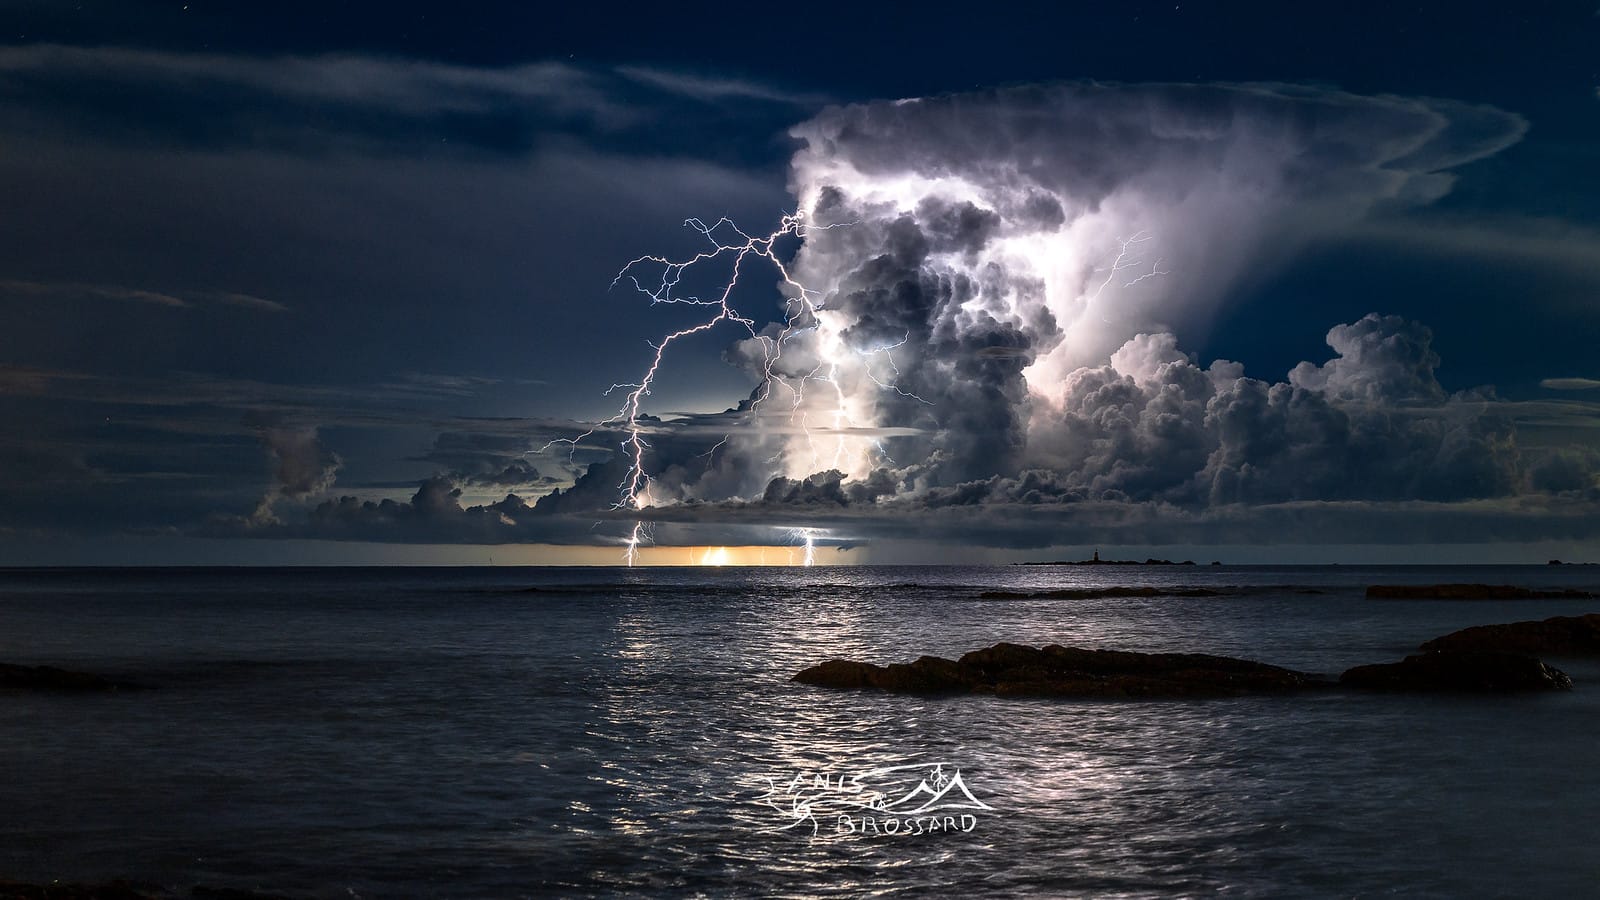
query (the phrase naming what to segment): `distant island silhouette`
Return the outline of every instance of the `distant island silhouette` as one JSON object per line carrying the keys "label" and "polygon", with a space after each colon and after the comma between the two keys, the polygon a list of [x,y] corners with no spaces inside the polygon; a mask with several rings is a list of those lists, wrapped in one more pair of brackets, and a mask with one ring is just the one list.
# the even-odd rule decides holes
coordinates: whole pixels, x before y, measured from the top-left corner
{"label": "distant island silhouette", "polygon": [[[1015,565],[1032,566],[1072,566],[1097,565],[1142,566],[1197,565],[1193,560],[1186,560],[1179,562],[1166,559],[1149,558],[1143,561],[1131,560],[1102,560],[1096,549],[1090,559],[1071,561],[1066,560],[1048,561],[1035,561],[1015,563]],[[1220,561],[1213,561],[1209,565],[1217,566],[1221,565]]]}

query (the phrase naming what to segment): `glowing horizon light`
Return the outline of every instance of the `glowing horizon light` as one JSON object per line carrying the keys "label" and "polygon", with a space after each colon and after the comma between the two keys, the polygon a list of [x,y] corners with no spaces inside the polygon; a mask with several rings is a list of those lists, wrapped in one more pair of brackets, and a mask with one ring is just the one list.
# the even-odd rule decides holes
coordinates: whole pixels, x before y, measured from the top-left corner
{"label": "glowing horizon light", "polygon": [[673,547],[654,546],[641,550],[637,564],[654,567],[660,566],[708,568],[773,567],[800,567],[804,565],[801,547],[792,545],[685,545]]}

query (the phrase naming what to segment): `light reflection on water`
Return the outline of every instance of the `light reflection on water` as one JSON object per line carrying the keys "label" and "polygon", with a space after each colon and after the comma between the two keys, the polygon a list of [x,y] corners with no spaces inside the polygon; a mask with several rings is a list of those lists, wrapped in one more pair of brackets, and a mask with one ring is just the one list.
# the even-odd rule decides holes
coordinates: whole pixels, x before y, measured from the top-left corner
{"label": "light reflection on water", "polygon": [[[1424,639],[1470,624],[1589,611],[1569,602],[1377,603],[1359,597],[1368,582],[1461,580],[1580,586],[1584,571],[1106,570],[1013,569],[690,571],[507,570],[0,576],[0,660],[75,665],[157,680],[160,692],[100,697],[9,696],[0,708],[0,875],[35,879],[133,877],[178,884],[204,882],[336,896],[684,893],[845,896],[959,891],[976,895],[1329,894],[1580,894],[1600,875],[1588,845],[1600,780],[1600,666],[1577,662],[1568,671],[1597,688],[1568,695],[1512,698],[1280,697],[1198,702],[1059,702],[825,692],[787,681],[796,670],[829,656],[897,662],[928,653],[950,656],[999,641],[1228,653],[1323,673],[1402,655]],[[813,838],[756,801],[772,779],[930,760],[955,760],[975,794],[994,807],[971,834]],[[1246,587],[1221,598],[977,601],[980,590],[1053,588],[1108,583]]]}

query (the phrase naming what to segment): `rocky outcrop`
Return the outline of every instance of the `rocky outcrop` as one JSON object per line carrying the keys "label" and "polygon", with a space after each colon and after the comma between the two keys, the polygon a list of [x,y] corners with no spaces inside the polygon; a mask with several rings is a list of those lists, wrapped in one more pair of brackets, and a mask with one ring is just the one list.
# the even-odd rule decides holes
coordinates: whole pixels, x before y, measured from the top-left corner
{"label": "rocky outcrop", "polygon": [[0,663],[0,689],[16,689],[91,692],[143,689],[142,685],[119,681],[92,674],[65,670],[49,666],[25,666]]}
{"label": "rocky outcrop", "polygon": [[1560,656],[1600,656],[1600,614],[1587,614],[1582,616],[1554,617],[1539,621],[1529,621],[1469,627],[1426,642],[1419,648],[1425,651],[1481,651]]}
{"label": "rocky outcrop", "polygon": [[975,674],[963,669],[959,663],[938,657],[923,656],[911,663],[882,666],[849,660],[833,659],[801,671],[792,680],[818,686],[846,689],[878,689],[904,693],[959,693],[972,691],[978,683]]}
{"label": "rocky outcrop", "polygon": [[1342,673],[1339,685],[1362,690],[1406,692],[1501,692],[1570,690],[1573,682],[1566,674],[1532,657],[1520,654],[1472,651],[1436,651],[1406,657],[1402,662],[1359,666]]}
{"label": "rocky outcrop", "polygon": [[1200,654],[1157,654],[1072,648],[1052,645],[1041,648],[1005,643],[967,653],[955,661],[927,655],[911,663],[882,666],[846,660],[830,660],[797,673],[793,681],[837,689],[876,689],[894,692],[929,694],[976,693],[1012,696],[1132,698],[1204,697],[1291,692],[1323,684],[1307,674],[1252,661]]}
{"label": "rocky outcrop", "polygon": [[1533,589],[1507,585],[1471,584],[1434,584],[1430,585],[1375,585],[1367,588],[1366,597],[1370,599],[1399,599],[1478,600],[1542,599],[1590,599],[1600,596],[1591,592],[1569,589]]}

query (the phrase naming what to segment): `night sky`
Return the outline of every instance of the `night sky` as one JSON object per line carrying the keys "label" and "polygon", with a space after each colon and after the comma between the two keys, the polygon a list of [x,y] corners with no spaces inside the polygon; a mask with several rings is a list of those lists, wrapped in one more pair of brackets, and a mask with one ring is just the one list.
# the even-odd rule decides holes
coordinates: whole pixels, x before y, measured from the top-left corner
{"label": "night sky", "polygon": [[[0,564],[618,562],[636,521],[645,521],[646,562],[684,562],[712,547],[794,547],[810,534],[822,562],[1012,561],[1104,551],[1256,561],[1600,561],[1600,9],[1591,3],[1294,5],[1233,3],[680,5],[347,3],[0,2],[0,323]],[[626,418],[579,437],[616,411],[665,334],[706,319],[707,307],[653,304],[617,272],[646,254],[680,260],[710,246],[683,220],[728,218],[762,236],[798,207],[827,229],[775,245],[826,313],[800,319],[777,367],[759,354],[789,339],[776,269],[752,263],[731,296],[750,327],[729,323],[674,344],[642,405],[648,502],[614,511],[627,492]],[[819,453],[792,416],[853,376],[829,370],[841,357],[857,382],[847,455]],[[677,296],[704,296],[722,282],[713,265],[696,271]],[[1018,262],[1027,234],[1067,235]]]}

